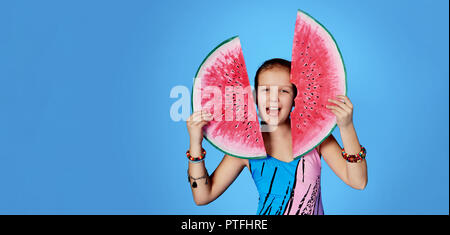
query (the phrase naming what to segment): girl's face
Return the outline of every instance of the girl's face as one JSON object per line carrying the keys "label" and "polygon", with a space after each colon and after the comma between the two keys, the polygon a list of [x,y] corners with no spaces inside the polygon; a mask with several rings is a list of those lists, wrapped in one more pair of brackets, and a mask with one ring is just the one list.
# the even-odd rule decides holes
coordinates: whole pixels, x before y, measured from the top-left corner
{"label": "girl's face", "polygon": [[290,82],[290,74],[288,69],[280,67],[275,67],[262,71],[258,76],[258,91],[257,95],[258,105],[258,109],[263,120],[270,125],[278,125],[287,121],[291,112],[294,98],[294,91],[293,86]]}

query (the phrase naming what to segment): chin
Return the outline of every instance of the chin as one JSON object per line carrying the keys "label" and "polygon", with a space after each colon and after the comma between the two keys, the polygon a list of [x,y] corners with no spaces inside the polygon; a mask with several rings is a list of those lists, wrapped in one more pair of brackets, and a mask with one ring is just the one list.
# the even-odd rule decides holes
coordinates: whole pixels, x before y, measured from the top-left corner
{"label": "chin", "polygon": [[262,119],[265,123],[265,124],[269,125],[278,126],[287,122],[290,123],[290,119],[289,116],[283,116],[279,117],[277,121],[274,123],[269,122],[270,118],[269,116],[263,116]]}

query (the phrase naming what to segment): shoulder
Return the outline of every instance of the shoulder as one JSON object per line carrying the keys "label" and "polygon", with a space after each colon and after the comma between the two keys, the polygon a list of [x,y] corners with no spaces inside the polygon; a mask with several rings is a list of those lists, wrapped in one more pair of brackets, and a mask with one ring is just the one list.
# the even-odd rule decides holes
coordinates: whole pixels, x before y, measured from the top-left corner
{"label": "shoulder", "polygon": [[323,142],[316,147],[317,150],[320,156],[322,156],[322,151],[320,151],[327,148],[327,146],[333,145],[337,142],[335,138],[331,133]]}
{"label": "shoulder", "polygon": [[320,156],[321,156],[320,147],[320,143],[316,148],[316,150],[319,155]]}
{"label": "shoulder", "polygon": [[249,163],[248,159],[241,158],[228,155],[229,154],[225,154],[224,156],[224,160],[231,162],[232,162],[238,166],[242,167],[246,167],[245,166],[249,168]]}
{"label": "shoulder", "polygon": [[330,144],[331,143],[335,143],[336,141],[335,137],[331,134],[319,145],[323,150],[323,147]]}

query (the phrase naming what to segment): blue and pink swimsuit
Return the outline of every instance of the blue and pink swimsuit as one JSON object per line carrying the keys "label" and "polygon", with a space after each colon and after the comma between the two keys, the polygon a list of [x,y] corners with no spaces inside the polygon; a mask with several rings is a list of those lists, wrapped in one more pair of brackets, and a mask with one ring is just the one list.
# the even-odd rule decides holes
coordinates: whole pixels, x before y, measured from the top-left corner
{"label": "blue and pink swimsuit", "polygon": [[324,215],[321,197],[321,187],[320,183],[321,169],[321,159],[316,148],[311,151],[302,157],[288,163],[277,159],[269,155],[263,159],[249,159],[250,170],[259,193],[259,200],[257,214],[262,215],[300,215],[304,214],[313,215]]}

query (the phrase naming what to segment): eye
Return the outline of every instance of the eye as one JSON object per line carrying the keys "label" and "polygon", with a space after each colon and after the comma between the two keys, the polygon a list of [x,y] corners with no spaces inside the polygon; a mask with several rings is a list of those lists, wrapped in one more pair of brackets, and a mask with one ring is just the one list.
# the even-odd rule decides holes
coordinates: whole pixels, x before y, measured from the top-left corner
{"label": "eye", "polygon": [[282,90],[282,92],[286,93],[290,93],[289,92],[288,90]]}

